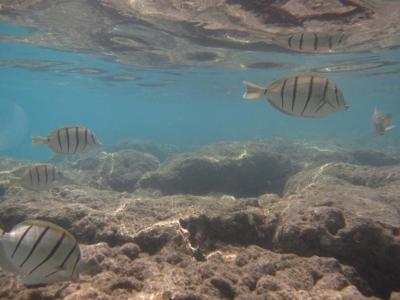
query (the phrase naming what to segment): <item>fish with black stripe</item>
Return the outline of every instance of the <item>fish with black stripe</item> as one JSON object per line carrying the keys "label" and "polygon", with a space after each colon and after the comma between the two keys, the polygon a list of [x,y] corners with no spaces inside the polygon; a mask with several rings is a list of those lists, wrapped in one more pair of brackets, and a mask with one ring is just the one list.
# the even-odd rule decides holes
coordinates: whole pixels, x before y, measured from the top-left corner
{"label": "fish with black stripe", "polygon": [[273,38],[273,42],[280,46],[293,50],[303,52],[332,52],[342,46],[348,37],[348,34],[341,32],[301,32],[278,37]]}
{"label": "fish with black stripe", "polygon": [[37,220],[30,220],[21,223],[13,227],[11,231],[0,236],[0,267],[4,270],[21,276],[23,284],[28,285],[46,284],[63,281],[79,279],[79,269],[81,254],[79,245],[73,236],[64,229],[57,225],[49,222]]}
{"label": "fish with black stripe", "polygon": [[249,82],[243,82],[247,90],[243,97],[248,100],[257,99],[265,96],[270,103],[278,110],[289,115],[310,118],[321,118],[333,113],[347,110],[349,106],[344,98],[342,91],[334,82],[327,78],[314,74],[299,74],[275,80],[266,88],[257,85]]}
{"label": "fish with black stripe", "polygon": [[89,129],[84,127],[78,126],[68,126],[61,128],[57,129],[50,133],[47,137],[37,136],[32,136],[32,144],[34,145],[47,144],[49,148],[57,153],[64,154],[78,154],[83,153],[97,147],[101,145],[100,141],[97,138],[93,132]]}
{"label": "fish with black stripe", "polygon": [[10,181],[11,184],[16,184],[20,185],[25,188],[38,191],[43,190],[49,189],[54,186],[55,182],[60,178],[60,173],[54,165],[48,164],[35,164],[26,168],[24,172],[21,177],[16,178],[12,178]]}

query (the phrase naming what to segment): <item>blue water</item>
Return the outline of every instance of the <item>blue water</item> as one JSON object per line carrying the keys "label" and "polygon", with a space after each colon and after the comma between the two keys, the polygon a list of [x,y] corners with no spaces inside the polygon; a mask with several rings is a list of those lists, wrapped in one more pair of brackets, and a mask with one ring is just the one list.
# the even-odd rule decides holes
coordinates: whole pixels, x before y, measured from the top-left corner
{"label": "blue water", "polygon": [[[400,60],[400,49],[387,50],[373,53],[331,54],[323,55],[255,52],[246,54],[256,61],[270,61],[291,64],[292,68],[259,70],[246,69],[239,66],[226,68],[188,66],[164,69],[130,67],[93,54],[53,50],[25,43],[0,42],[0,88],[1,92],[0,109],[0,156],[11,156],[16,158],[42,160],[50,158],[53,154],[45,147],[31,147],[31,135],[46,135],[54,129],[68,125],[82,125],[92,129],[106,147],[123,139],[147,140],[186,147],[190,147],[225,141],[283,138],[308,141],[319,140],[342,142],[358,144],[367,141],[379,148],[387,141],[397,143],[400,128],[400,114],[398,74],[374,75],[374,73],[395,70]],[[305,119],[288,116],[276,110],[266,101],[246,101],[241,98],[244,92],[243,80],[264,84],[280,77],[329,65],[369,61],[390,62],[383,66],[368,70],[324,73],[341,87],[351,107],[348,111],[334,114],[322,119]],[[399,126],[380,139],[374,138],[371,133],[371,115],[375,106],[385,112],[391,112],[394,117],[394,124]],[[29,30],[0,23],[0,35],[29,35]],[[114,75],[134,76],[136,80],[117,81],[107,80]]]}

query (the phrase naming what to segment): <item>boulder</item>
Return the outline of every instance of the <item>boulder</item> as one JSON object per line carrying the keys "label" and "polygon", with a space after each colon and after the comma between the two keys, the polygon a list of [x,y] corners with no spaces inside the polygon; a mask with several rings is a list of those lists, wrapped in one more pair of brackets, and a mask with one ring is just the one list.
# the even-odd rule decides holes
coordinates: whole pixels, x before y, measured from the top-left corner
{"label": "boulder", "polygon": [[330,163],[317,168],[303,171],[292,177],[287,184],[284,192],[287,203],[287,207],[282,211],[273,242],[275,248],[286,252],[295,253],[299,255],[318,255],[334,257],[355,267],[369,283],[374,290],[388,298],[388,292],[399,289],[400,272],[396,266],[400,263],[400,205],[398,201],[398,188],[400,181],[400,167],[372,167],[360,166],[342,163]]}
{"label": "boulder", "polygon": [[175,194],[184,194],[205,195],[213,193],[227,194],[240,197],[248,197],[260,195],[268,192],[273,193],[280,194],[288,177],[294,172],[291,161],[279,154],[252,145],[238,144],[233,146],[228,144],[226,148],[222,147],[215,149],[211,148],[204,151],[188,155],[181,155],[174,158],[165,163],[159,170],[145,174],[138,182],[138,188],[155,189],[166,195]]}
{"label": "boulder", "polygon": [[135,140],[123,140],[106,148],[107,152],[118,152],[124,150],[134,150],[145,153],[150,154],[156,157],[161,162],[165,160],[172,155],[179,151],[178,147],[173,145],[159,144],[151,141]]}
{"label": "boulder", "polygon": [[137,182],[141,177],[141,176],[147,172],[157,169],[159,165],[159,160],[155,157],[153,155],[133,150],[124,150],[122,151],[110,154],[111,155],[110,162],[101,169],[100,172],[103,182],[108,185],[112,189],[118,191],[123,191],[132,192],[134,189]]}
{"label": "boulder", "polygon": [[157,169],[160,163],[157,158],[150,154],[133,150],[122,150],[117,152],[109,153],[104,152],[97,156],[88,157],[72,162],[67,163],[62,165],[64,175],[71,182],[77,184],[85,184],[102,189],[109,189],[122,192],[131,192],[135,189],[135,185],[142,175],[149,171]]}

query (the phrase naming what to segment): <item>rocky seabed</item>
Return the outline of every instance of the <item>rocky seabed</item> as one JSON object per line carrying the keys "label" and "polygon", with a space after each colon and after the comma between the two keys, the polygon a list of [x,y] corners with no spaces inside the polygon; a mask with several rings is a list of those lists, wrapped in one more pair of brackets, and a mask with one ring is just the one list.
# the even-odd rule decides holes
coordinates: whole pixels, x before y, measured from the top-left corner
{"label": "rocky seabed", "polygon": [[[26,219],[42,219],[56,223],[71,232],[81,244],[82,254],[81,279],[77,282],[68,282],[36,287],[24,287],[14,275],[0,271],[0,299],[327,299],[400,299],[400,244],[399,203],[400,160],[392,155],[370,151],[352,151],[325,146],[273,143],[229,143],[213,145],[190,153],[180,153],[174,148],[152,145],[138,147],[138,143],[129,144],[111,149],[115,152],[104,152],[63,160],[55,156],[51,161],[63,172],[63,179],[56,187],[48,191],[34,192],[15,186],[0,188],[0,227],[6,230]],[[0,162],[0,177],[4,183],[9,176],[18,175],[27,162],[3,158]]]}

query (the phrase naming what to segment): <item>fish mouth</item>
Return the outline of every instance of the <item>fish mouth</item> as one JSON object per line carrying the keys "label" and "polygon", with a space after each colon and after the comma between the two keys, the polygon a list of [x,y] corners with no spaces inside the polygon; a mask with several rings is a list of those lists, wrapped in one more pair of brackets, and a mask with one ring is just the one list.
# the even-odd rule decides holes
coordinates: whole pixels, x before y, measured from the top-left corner
{"label": "fish mouth", "polygon": [[350,105],[344,105],[344,109],[345,111],[349,109],[350,107]]}

